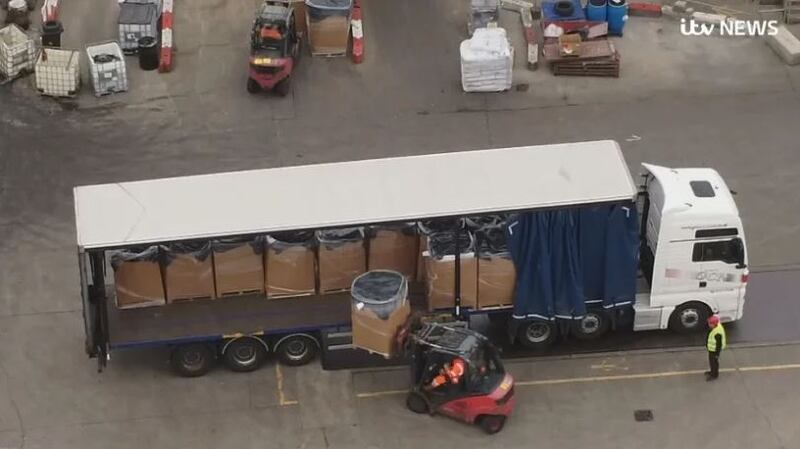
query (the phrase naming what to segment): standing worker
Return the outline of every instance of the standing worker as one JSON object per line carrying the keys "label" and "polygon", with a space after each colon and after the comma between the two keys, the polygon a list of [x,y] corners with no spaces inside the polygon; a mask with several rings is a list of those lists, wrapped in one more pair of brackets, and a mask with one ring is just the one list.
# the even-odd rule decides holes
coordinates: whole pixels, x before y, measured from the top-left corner
{"label": "standing worker", "polygon": [[705,373],[707,381],[712,381],[718,378],[719,374],[719,358],[723,349],[726,347],[726,333],[718,315],[713,315],[708,318],[709,334],[708,332],[707,343],[708,357],[710,370]]}

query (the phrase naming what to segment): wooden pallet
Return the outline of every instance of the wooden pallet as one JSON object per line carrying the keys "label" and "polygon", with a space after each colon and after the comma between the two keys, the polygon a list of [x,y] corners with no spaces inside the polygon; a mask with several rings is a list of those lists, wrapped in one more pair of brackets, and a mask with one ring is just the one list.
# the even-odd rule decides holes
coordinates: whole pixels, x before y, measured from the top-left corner
{"label": "wooden pallet", "polygon": [[619,57],[608,60],[590,61],[580,61],[565,63],[557,63],[551,64],[551,70],[554,75],[559,76],[588,76],[611,77],[619,77],[620,69]]}
{"label": "wooden pallet", "polygon": [[167,302],[169,304],[187,302],[191,301],[206,300],[211,300],[215,298],[206,294],[201,296],[183,297],[168,299]]}
{"label": "wooden pallet", "polygon": [[350,291],[350,288],[345,288],[341,289],[320,290],[320,295],[326,295],[333,294],[346,293]]}
{"label": "wooden pallet", "polygon": [[500,310],[508,309],[514,306],[512,305],[514,304],[507,303],[505,304],[499,304],[479,305],[479,306],[477,310],[483,311]]}
{"label": "wooden pallet", "polygon": [[277,300],[291,298],[303,297],[312,296],[316,294],[315,292],[308,292],[304,293],[297,293],[275,294],[267,294],[266,296],[268,300],[273,300],[273,299]]}
{"label": "wooden pallet", "polygon": [[226,297],[246,295],[262,294],[265,292],[260,289],[252,289],[250,290],[232,291],[220,293],[219,292],[217,296],[220,298]]}

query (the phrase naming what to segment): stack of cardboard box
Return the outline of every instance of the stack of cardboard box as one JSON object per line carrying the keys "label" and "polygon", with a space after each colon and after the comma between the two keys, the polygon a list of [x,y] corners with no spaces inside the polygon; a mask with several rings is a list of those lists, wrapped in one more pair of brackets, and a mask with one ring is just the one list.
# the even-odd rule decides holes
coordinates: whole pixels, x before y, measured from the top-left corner
{"label": "stack of cardboard box", "polygon": [[263,293],[265,289],[264,264],[264,239],[260,237],[253,239],[248,238],[242,239],[220,239],[212,242],[216,296],[221,297],[249,293]]}
{"label": "stack of cardboard box", "polygon": [[334,230],[316,231],[316,237],[318,244],[319,276],[319,292],[324,294],[349,290],[355,278],[366,271],[366,257],[364,245],[364,228],[346,228]]}
{"label": "stack of cardboard box", "polygon": [[139,249],[132,248],[124,250],[120,250],[110,253],[111,264],[114,270],[114,277],[116,292],[116,305],[120,309],[143,307],[165,304],[166,299],[159,260],[159,253],[157,245]]}
{"label": "stack of cardboard box", "polygon": [[204,243],[178,243],[167,246],[162,246],[165,289],[168,302],[196,299],[211,299],[216,298],[212,260],[212,252],[210,242]]}
{"label": "stack of cardboard box", "polygon": [[[432,310],[455,307],[455,243],[454,232],[432,233],[427,240],[428,249],[425,253],[427,296],[428,309]],[[460,274],[460,292],[462,307],[476,308],[477,304],[477,287],[478,265],[474,250],[474,243],[472,235],[463,229],[459,234]]]}
{"label": "stack of cardboard box", "polygon": [[313,232],[288,233],[274,234],[268,237],[268,246],[266,254],[266,264],[265,275],[266,293],[268,298],[274,298],[309,295],[314,294],[316,290],[316,259],[314,249]]}
{"label": "stack of cardboard box", "polygon": [[404,275],[408,281],[412,281],[416,278],[419,241],[416,231],[416,223],[402,225],[373,227],[369,229],[369,241],[368,270],[384,269],[397,271]]}

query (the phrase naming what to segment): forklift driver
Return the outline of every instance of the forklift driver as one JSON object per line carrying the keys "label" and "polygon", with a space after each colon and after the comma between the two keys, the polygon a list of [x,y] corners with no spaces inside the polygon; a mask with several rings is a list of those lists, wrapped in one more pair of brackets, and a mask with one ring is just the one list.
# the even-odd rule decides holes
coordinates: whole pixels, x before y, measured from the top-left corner
{"label": "forklift driver", "polygon": [[260,36],[262,40],[263,45],[268,45],[269,42],[279,41],[282,38],[280,30],[274,27],[268,26],[263,26],[260,31]]}
{"label": "forklift driver", "polygon": [[465,372],[465,361],[460,357],[456,357],[450,362],[445,363],[439,374],[435,376],[427,388],[429,391],[443,386],[447,384],[454,385],[458,385]]}

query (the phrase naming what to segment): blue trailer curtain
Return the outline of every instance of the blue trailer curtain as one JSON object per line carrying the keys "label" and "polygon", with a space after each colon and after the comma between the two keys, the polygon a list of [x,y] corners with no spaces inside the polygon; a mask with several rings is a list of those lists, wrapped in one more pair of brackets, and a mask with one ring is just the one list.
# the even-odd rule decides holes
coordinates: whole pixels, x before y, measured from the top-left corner
{"label": "blue trailer curtain", "polygon": [[579,318],[585,315],[587,304],[600,305],[606,308],[632,304],[635,294],[638,259],[638,222],[636,210],[632,204],[555,210],[517,214],[508,220],[506,231],[509,251],[514,262],[517,273],[514,304],[514,318],[568,319]]}

